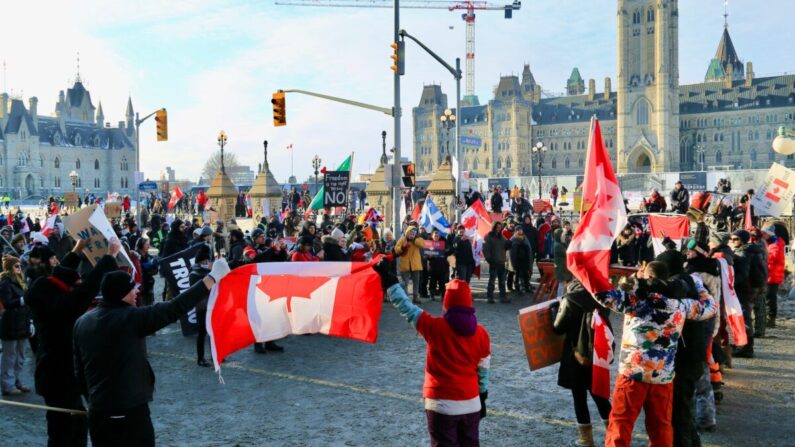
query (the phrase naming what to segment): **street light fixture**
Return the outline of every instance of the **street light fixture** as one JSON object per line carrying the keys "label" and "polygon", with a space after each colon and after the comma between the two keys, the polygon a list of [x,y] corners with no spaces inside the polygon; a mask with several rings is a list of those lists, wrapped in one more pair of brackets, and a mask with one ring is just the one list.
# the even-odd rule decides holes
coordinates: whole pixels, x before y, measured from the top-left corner
{"label": "street light fixture", "polygon": [[548,149],[542,142],[538,142],[535,146],[532,147],[532,152],[537,161],[538,175],[538,196],[540,201],[542,195],[542,188],[541,179],[544,155]]}
{"label": "street light fixture", "polygon": [[75,192],[79,175],[75,170],[72,170],[69,174],[69,176],[73,190],[73,192]]}
{"label": "street light fixture", "polygon": [[449,146],[450,140],[449,136],[450,130],[455,124],[456,120],[456,116],[451,109],[447,108],[444,112],[445,113],[439,117],[443,127],[446,131],[446,156],[449,161],[451,155]]}
{"label": "street light fixture", "polygon": [[312,165],[314,169],[315,181],[315,192],[316,194],[318,190],[319,191],[318,181],[319,167],[320,169],[322,163],[322,159],[317,155],[315,155],[312,160]]}
{"label": "street light fixture", "polygon": [[221,172],[225,174],[224,157],[224,148],[227,142],[228,137],[224,130],[221,130],[218,135],[217,142],[220,147],[221,153]]}
{"label": "street light fixture", "polygon": [[698,158],[701,164],[701,171],[704,171],[705,153],[705,148],[701,145],[697,145],[696,148],[696,153],[698,154]]}

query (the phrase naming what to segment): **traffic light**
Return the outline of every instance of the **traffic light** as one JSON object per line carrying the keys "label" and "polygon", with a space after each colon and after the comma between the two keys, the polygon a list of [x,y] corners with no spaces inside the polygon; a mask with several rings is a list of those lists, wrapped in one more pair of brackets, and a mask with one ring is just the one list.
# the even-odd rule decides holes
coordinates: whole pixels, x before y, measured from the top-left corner
{"label": "traffic light", "polygon": [[275,127],[286,126],[286,102],[285,93],[282,91],[278,91],[273,94],[271,101],[273,105],[273,123]]}
{"label": "traffic light", "polygon": [[416,183],[415,178],[415,167],[414,163],[403,163],[402,166],[403,174],[402,178],[403,186],[407,188],[414,187]]}
{"label": "traffic light", "polygon": [[157,141],[167,141],[168,139],[167,111],[164,107],[163,109],[158,110],[155,114]]}
{"label": "traffic light", "polygon": [[391,69],[399,75],[405,75],[405,44],[402,40],[391,44],[390,46],[393,50],[393,54],[389,56],[393,61]]}

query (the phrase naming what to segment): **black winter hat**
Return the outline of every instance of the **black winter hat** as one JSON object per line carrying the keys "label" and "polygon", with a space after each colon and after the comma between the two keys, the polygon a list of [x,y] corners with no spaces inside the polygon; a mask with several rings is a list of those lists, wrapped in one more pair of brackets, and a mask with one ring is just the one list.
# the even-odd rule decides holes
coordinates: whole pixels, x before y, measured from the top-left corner
{"label": "black winter hat", "polygon": [[750,234],[748,231],[744,230],[736,230],[736,231],[732,233],[732,234],[740,239],[743,244],[747,244],[750,240]]}
{"label": "black winter hat", "polygon": [[315,238],[312,236],[306,235],[308,236],[303,236],[300,240],[300,244],[303,245],[313,245],[314,241]]}
{"label": "black winter hat", "polygon": [[118,302],[128,294],[136,285],[132,276],[126,272],[120,271],[114,271],[105,274],[102,280],[101,287],[101,292],[104,302],[109,303],[113,303]]}
{"label": "black winter hat", "polygon": [[65,266],[62,264],[55,267],[53,271],[53,277],[70,286],[74,286],[80,278],[79,272],[75,269],[70,268]]}
{"label": "black winter hat", "polygon": [[199,248],[195,256],[195,260],[196,264],[198,264],[204,261],[212,259],[212,253],[208,244],[202,243]]}

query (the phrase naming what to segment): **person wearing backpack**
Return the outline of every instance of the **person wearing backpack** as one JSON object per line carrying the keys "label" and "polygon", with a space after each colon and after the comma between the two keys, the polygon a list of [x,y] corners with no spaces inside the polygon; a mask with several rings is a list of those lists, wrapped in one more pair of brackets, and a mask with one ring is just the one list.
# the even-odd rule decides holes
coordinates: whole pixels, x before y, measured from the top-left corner
{"label": "person wearing backpack", "polygon": [[611,409],[610,401],[591,392],[594,331],[590,325],[594,312],[598,312],[609,328],[609,311],[596,302],[577,279],[573,279],[569,283],[561,300],[553,326],[555,333],[565,336],[558,377],[558,385],[571,390],[578,427],[578,438],[573,445],[582,446],[594,446],[593,429],[587,403],[587,395],[589,392],[597,407],[600,417],[606,427]]}
{"label": "person wearing backpack", "polygon": [[754,350],[755,323],[754,318],[764,318],[763,314],[753,314],[754,301],[761,297],[768,278],[767,265],[762,247],[750,242],[750,233],[745,230],[737,230],[732,235],[729,242],[734,252],[734,268],[735,274],[734,287],[742,308],[748,342],[744,347],[740,348],[733,353],[731,357],[752,358]]}

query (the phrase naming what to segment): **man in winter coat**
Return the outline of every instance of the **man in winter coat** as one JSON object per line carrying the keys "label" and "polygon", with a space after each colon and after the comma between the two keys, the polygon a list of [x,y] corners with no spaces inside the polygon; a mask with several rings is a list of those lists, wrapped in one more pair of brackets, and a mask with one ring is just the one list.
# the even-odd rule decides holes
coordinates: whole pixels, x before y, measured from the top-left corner
{"label": "man in winter coat", "polygon": [[420,277],[422,270],[422,263],[421,250],[425,248],[425,240],[418,236],[418,231],[416,226],[411,225],[406,228],[403,236],[397,242],[394,249],[395,253],[400,257],[399,262],[399,272],[405,288],[410,280],[412,284],[412,296],[414,304],[421,304],[418,297],[420,282]]}
{"label": "man in winter coat", "polygon": [[188,240],[185,234],[186,228],[185,222],[179,219],[177,219],[172,222],[168,236],[163,244],[163,251],[161,255],[164,257],[177,253],[187,248],[188,248]]}
{"label": "man in winter coat", "polygon": [[479,421],[487,415],[485,403],[488,396],[490,357],[490,338],[485,328],[477,323],[469,285],[460,279],[448,282],[442,306],[443,317],[435,317],[410,302],[405,290],[399,285],[397,278],[389,268],[388,263],[381,261],[373,267],[381,277],[383,286],[389,300],[426,341],[427,349],[423,395],[431,446],[479,446]]}
{"label": "man in winter coat", "polygon": [[500,300],[507,302],[507,298],[505,286],[506,274],[506,249],[507,241],[502,233],[503,229],[503,224],[496,220],[492,225],[491,231],[486,235],[484,244],[483,253],[485,259],[489,266],[489,277],[487,289],[487,298],[489,303],[494,303],[494,295],[495,281],[498,282]]}
{"label": "man in winter coat", "polygon": [[103,278],[101,288],[103,298],[98,307],[79,318],[74,327],[74,366],[77,376],[77,381],[89,405],[88,420],[92,444],[98,446],[155,446],[155,437],[149,414],[148,402],[152,401],[155,381],[151,367],[146,357],[143,339],[177,320],[200,301],[207,298],[210,289],[230,271],[225,260],[218,260],[202,281],[168,302],[140,308],[135,307],[138,291],[132,278],[128,273],[119,271],[106,274]]}
{"label": "man in winter coat", "polygon": [[[88,308],[99,292],[101,280],[104,274],[119,269],[115,259],[121,248],[120,242],[115,239],[110,242],[108,254],[101,258],[90,272],[82,279],[77,270],[80,259],[79,254],[87,245],[86,240],[79,240],[73,249],[55,269],[52,276],[38,279],[27,292],[26,301],[31,308],[39,344],[36,356],[35,381],[36,392],[43,397],[46,405],[53,407],[84,410],[74,372],[72,335],[75,322]],[[48,444],[60,446],[86,445],[87,439],[86,419],[65,413],[47,411]]]}
{"label": "man in winter coat", "polygon": [[[429,281],[428,291],[432,301],[435,296],[443,297],[445,293],[445,286],[450,277],[449,266],[447,258],[450,252],[445,245],[442,250],[426,251],[426,258]],[[445,243],[438,229],[434,229],[431,234],[431,238],[434,243]]]}
{"label": "man in winter coat", "polygon": [[661,213],[666,211],[667,204],[663,196],[659,193],[657,189],[654,189],[649,197],[643,201],[643,206],[648,213]]}
{"label": "man in winter coat", "polygon": [[490,199],[491,207],[492,212],[498,213],[502,212],[503,203],[503,199],[501,193],[500,186],[496,186]]}
{"label": "man in winter coat", "polygon": [[335,228],[330,235],[325,235],[321,238],[324,256],[323,261],[350,261],[350,256],[344,252],[341,242],[345,236],[342,230]]}
{"label": "man in winter coat", "polygon": [[515,199],[513,204],[511,207],[511,213],[517,216],[522,216],[530,211],[530,204],[524,197],[520,196]]}
{"label": "man in winter coat", "polygon": [[56,257],[60,260],[72,250],[74,243],[71,238],[63,233],[63,224],[59,223],[56,223],[50,234],[49,238],[48,248],[54,252]]}
{"label": "man in winter coat", "polygon": [[[206,325],[206,318],[208,302],[208,297],[205,297],[196,304],[196,316],[198,332],[196,342],[197,365],[203,367],[208,367],[211,365],[205,358],[205,343],[207,334]],[[191,286],[201,281],[210,273],[212,266],[212,251],[209,246],[205,244],[200,247],[195,255],[194,262],[189,275],[189,283]]]}
{"label": "man in winter coat", "polygon": [[684,186],[681,181],[677,181],[674,188],[670,194],[671,207],[671,211],[681,214],[685,214],[689,208],[689,192]]}
{"label": "man in winter coat", "polygon": [[521,294],[524,289],[524,293],[530,293],[529,274],[533,257],[533,252],[531,244],[525,235],[523,227],[519,225],[515,229],[514,235],[510,241],[509,250],[510,260],[517,277],[516,291]]}
{"label": "man in winter coat", "polygon": [[154,298],[155,276],[158,272],[159,266],[159,260],[149,254],[150,245],[147,239],[141,238],[136,242],[135,251],[135,255],[138,257],[141,267],[142,280],[140,289],[143,305],[152,305],[154,302]]}
{"label": "man in winter coat", "polygon": [[465,227],[460,223],[457,228],[456,233],[449,236],[448,241],[455,259],[455,267],[456,277],[469,283],[473,274],[476,263],[474,258],[472,241],[466,233]]}
{"label": "man in winter coat", "polygon": [[734,287],[742,308],[745,327],[748,340],[747,345],[736,350],[732,355],[733,357],[748,358],[753,358],[755,329],[758,325],[755,320],[764,319],[764,314],[758,314],[754,313],[755,300],[762,300],[763,291],[768,279],[767,267],[762,247],[757,244],[750,243],[750,233],[745,230],[736,230],[730,238],[730,244],[734,251]]}
{"label": "man in winter coat", "polygon": [[[760,329],[758,336],[765,336],[765,327],[769,327],[773,328],[776,326],[777,308],[777,294],[780,286],[784,279],[785,255],[785,245],[783,239],[775,235],[775,226],[771,224],[763,228],[763,237],[767,245],[768,258],[767,256],[768,273],[766,301],[760,299],[757,307],[759,322],[756,327]],[[765,304],[767,304],[767,320],[766,325],[763,320],[765,315]]]}

